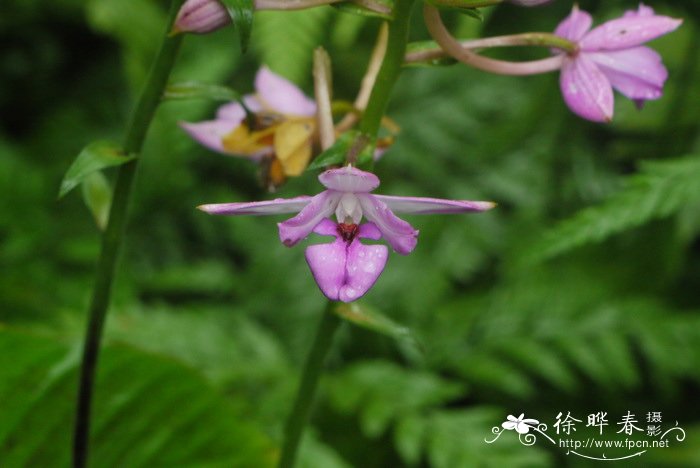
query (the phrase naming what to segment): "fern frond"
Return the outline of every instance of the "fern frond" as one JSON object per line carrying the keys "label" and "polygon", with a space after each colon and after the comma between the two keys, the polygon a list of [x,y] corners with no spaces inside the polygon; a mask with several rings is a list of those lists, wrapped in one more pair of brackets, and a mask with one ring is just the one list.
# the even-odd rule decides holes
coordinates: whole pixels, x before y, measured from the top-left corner
{"label": "fern frond", "polygon": [[645,163],[638,174],[629,177],[623,190],[615,194],[601,205],[588,208],[563,221],[549,232],[525,254],[527,261],[534,262],[545,260],[583,245],[602,241],[615,234],[676,213],[690,203],[700,199],[700,157],[693,155],[673,160]]}

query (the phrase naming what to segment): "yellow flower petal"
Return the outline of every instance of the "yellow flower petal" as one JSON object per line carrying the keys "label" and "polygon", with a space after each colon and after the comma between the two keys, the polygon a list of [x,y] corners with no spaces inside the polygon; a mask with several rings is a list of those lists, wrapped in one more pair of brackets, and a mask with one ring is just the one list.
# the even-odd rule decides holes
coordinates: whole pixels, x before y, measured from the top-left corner
{"label": "yellow flower petal", "polygon": [[290,176],[299,176],[306,168],[310,160],[312,153],[312,139],[315,129],[315,125],[312,119],[286,121],[277,127],[274,136],[274,143],[275,155],[280,162],[285,175]]}
{"label": "yellow flower petal", "polygon": [[255,131],[251,132],[246,124],[242,123],[222,139],[222,144],[225,150],[233,154],[248,156],[252,155],[271,146],[271,137],[275,131],[275,127],[271,127],[260,131]]}

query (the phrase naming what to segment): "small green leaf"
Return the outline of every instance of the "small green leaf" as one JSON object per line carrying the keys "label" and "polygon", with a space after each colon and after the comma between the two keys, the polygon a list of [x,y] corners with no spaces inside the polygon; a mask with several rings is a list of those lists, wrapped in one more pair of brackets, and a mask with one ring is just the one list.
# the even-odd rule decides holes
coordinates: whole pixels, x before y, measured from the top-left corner
{"label": "small green leaf", "polygon": [[331,147],[317,156],[308,167],[307,170],[311,170],[323,168],[332,165],[342,164],[346,159],[347,154],[359,134],[359,132],[355,130],[351,130],[341,135]]}
{"label": "small green leaf", "polygon": [[377,17],[389,20],[394,20],[394,0],[364,0],[362,4],[357,3],[350,1],[333,4],[334,7],[344,12],[362,16]]}
{"label": "small green leaf", "polygon": [[79,184],[83,182],[88,175],[105,168],[124,164],[135,159],[136,155],[125,155],[122,149],[113,142],[105,141],[96,141],[86,146],[79,154],[66,173],[61,184],[59,194],[59,198],[64,196]]}
{"label": "small green leaf", "polygon": [[168,85],[164,93],[163,98],[169,100],[206,99],[217,101],[237,101],[241,99],[241,95],[236,91],[228,87],[214,84],[192,81],[188,82],[175,83]]}
{"label": "small green leaf", "polygon": [[85,203],[91,212],[99,229],[104,230],[107,225],[112,197],[112,191],[106,178],[101,171],[97,171],[90,174],[83,180],[82,187],[82,192]]}
{"label": "small green leaf", "polygon": [[410,329],[393,321],[393,320],[383,315],[375,309],[359,303],[358,302],[338,304],[332,311],[341,318],[361,327],[386,335],[398,340],[405,340],[421,349],[418,342],[412,333]]}
{"label": "small green leaf", "polygon": [[248,47],[250,37],[252,29],[254,5],[254,0],[218,0],[225,7],[231,18],[233,25],[238,29],[241,45],[241,49],[242,53],[245,53]]}

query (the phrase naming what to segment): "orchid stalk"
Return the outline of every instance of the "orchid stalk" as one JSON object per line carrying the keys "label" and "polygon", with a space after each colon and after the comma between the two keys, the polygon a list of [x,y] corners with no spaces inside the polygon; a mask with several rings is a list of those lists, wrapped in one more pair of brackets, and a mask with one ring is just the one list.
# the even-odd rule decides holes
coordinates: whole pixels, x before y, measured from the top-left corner
{"label": "orchid stalk", "polygon": [[[88,463],[91,408],[95,376],[104,325],[109,305],[112,282],[124,234],[130,197],[139,159],[136,158],[118,168],[108,223],[102,237],[102,243],[88,315],[88,322],[83,347],[73,441],[73,467],[78,468],[86,467]],[[123,149],[126,154],[137,154],[141,151],[145,137],[175,61],[181,41],[181,37],[168,37],[167,30],[138,102],[128,124],[123,143]],[[171,3],[168,27],[173,23],[183,0],[173,0]]]}

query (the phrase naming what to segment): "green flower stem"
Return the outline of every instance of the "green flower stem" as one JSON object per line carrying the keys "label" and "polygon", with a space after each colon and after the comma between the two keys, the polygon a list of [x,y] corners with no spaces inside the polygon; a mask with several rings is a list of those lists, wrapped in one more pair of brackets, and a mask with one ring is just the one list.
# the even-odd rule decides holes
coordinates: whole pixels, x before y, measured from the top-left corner
{"label": "green flower stem", "polygon": [[[138,158],[121,166],[118,170],[107,227],[102,238],[102,244],[88,316],[88,322],[83,349],[73,441],[73,467],[80,468],[87,466],[88,455],[91,405],[97,361],[106,314],[109,305],[111,288],[119,251],[125,229],[129,199],[138,162]],[[130,119],[123,142],[123,148],[126,154],[136,154],[140,152],[148,129],[163,92],[182,40],[181,36],[169,37],[167,34],[181,5],[184,0],[172,0],[167,31],[135,110]]]}
{"label": "green flower stem", "polygon": [[341,323],[341,319],[333,312],[334,302],[329,300],[315,336],[313,344],[304,366],[299,387],[292,411],[287,421],[284,434],[285,438],[278,466],[280,468],[292,468],[295,462],[295,458],[303,430],[308,420],[309,415],[316,388],[322,372],[325,359],[336,331]]}
{"label": "green flower stem", "polygon": [[376,136],[380,127],[381,120],[384,115],[392,89],[401,71],[407,44],[410,18],[413,0],[396,0],[394,8],[395,15],[394,19],[389,25],[389,29],[386,52],[374,86],[370,95],[369,101],[361,120],[359,127],[361,133],[373,140]]}

